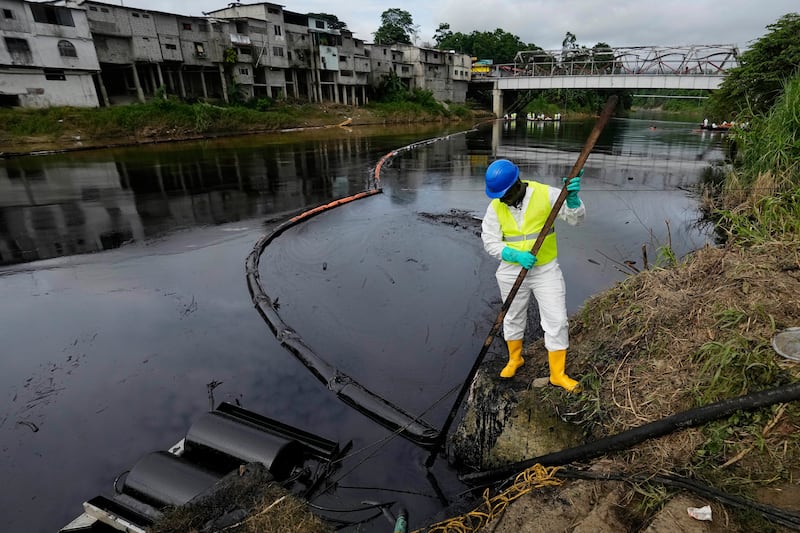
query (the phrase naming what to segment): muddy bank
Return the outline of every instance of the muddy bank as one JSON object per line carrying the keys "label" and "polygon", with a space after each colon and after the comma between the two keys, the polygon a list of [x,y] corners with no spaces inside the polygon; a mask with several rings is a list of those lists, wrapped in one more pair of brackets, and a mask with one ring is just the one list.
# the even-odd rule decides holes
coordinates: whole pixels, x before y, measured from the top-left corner
{"label": "muddy bank", "polygon": [[[526,343],[524,353],[526,364],[508,384],[497,377],[502,362],[488,363],[474,383],[463,421],[451,440],[454,461],[475,472],[544,455],[582,443],[590,443],[698,406],[798,382],[800,365],[779,356],[769,344],[777,331],[800,324],[800,257],[796,243],[773,243],[755,248],[706,248],[693,254],[684,265],[642,272],[588,301],[578,316],[571,318],[568,374],[580,378],[586,392],[573,396],[541,383],[547,375],[546,354],[541,340]],[[679,430],[581,464],[563,465],[581,471],[613,474],[618,481],[562,480],[559,486],[533,490],[492,516],[492,532],[558,530],[585,531],[788,531],[796,528],[777,522],[768,512],[786,513],[800,525],[800,485],[797,466],[800,455],[800,407],[791,401],[748,412],[744,410],[722,420]],[[666,474],[679,476],[717,492],[706,493],[644,481]],[[688,506],[712,508],[713,522],[686,520]],[[505,487],[494,485],[493,489],[501,493]]]}

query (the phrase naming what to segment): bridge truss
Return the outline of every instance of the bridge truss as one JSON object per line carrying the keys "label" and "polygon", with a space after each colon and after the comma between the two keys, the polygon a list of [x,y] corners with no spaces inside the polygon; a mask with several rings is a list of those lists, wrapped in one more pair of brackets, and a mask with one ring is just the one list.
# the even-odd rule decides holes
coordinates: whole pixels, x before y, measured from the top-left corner
{"label": "bridge truss", "polygon": [[513,63],[492,66],[487,77],[528,76],[570,76],[635,75],[639,74],[693,76],[720,76],[730,69],[738,65],[739,50],[733,45],[693,45],[689,46],[653,46],[606,48],[574,48],[558,50],[535,50],[518,52]]}

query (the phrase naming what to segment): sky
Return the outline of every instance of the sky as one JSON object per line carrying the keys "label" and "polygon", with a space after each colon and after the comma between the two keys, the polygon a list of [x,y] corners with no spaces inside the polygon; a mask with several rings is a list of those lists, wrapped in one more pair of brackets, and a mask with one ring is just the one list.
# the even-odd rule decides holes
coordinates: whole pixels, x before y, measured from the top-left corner
{"label": "sky", "polygon": [[[549,50],[559,49],[567,31],[577,36],[577,44],[590,47],[601,41],[614,47],[647,46],[736,45],[742,52],[753,42],[768,32],[766,26],[775,22],[783,15],[791,12],[800,13],[800,2],[796,0],[507,0],[439,0],[435,2],[428,0],[350,0],[339,2],[316,0],[273,1],[288,10],[300,13],[330,13],[345,22],[356,38],[372,43],[373,34],[380,25],[381,14],[388,9],[397,8],[409,12],[418,30],[417,46],[434,45],[433,36],[440,23],[447,22],[452,32],[493,31],[499,28],[518,37],[524,42]],[[227,7],[226,0],[100,0],[107,3],[171,13],[200,16],[205,12]],[[244,4],[259,2],[244,0]]]}

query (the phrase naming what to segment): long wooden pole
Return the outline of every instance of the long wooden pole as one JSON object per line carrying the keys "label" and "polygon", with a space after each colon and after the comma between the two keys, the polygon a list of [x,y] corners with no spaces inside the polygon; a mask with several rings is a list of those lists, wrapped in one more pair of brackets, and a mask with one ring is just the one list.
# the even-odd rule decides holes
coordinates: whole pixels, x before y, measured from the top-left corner
{"label": "long wooden pole", "polygon": [[[506,298],[477,358],[470,371],[448,416],[431,449],[430,454],[425,464],[428,469],[432,466],[446,438],[447,434],[460,405],[470,386],[475,375],[501,326],[509,308],[529,270],[522,268],[515,282]],[[559,196],[552,208],[531,250],[532,255],[537,254],[545,238],[549,232],[568,194],[567,185],[569,181],[577,175],[583,167],[600,134],[612,114],[618,99],[616,95],[612,95],[607,101],[605,106],[560,192]]]}

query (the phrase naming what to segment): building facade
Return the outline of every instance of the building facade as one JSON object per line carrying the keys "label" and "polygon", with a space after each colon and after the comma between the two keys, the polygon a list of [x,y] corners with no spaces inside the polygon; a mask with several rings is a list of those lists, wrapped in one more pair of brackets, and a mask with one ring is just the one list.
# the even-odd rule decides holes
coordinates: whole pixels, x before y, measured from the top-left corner
{"label": "building facade", "polygon": [[84,9],[14,0],[0,0],[0,105],[30,107],[71,106],[96,107],[99,103],[95,80],[100,67]]}
{"label": "building facade", "polygon": [[37,106],[65,105],[102,106],[135,102],[172,95],[188,101],[246,101],[263,98],[364,105],[387,77],[398,78],[407,89],[429,89],[438,100],[464,103],[472,59],[468,55],[407,45],[373,45],[356,38],[341,24],[322,15],[308,15],[285,10],[282,5],[264,2],[252,4],[233,3],[198,17],[147,10],[91,0],[61,0],[39,3],[17,0],[0,0],[0,30],[4,45],[0,50],[0,105]]}

